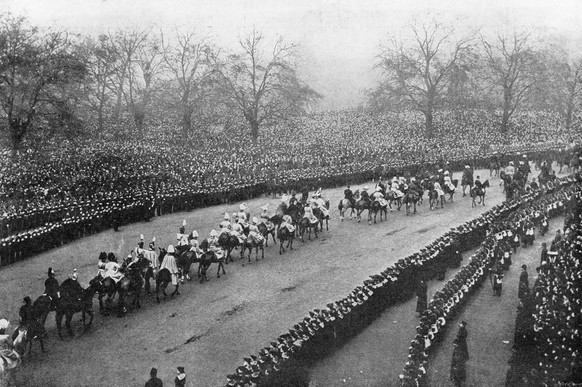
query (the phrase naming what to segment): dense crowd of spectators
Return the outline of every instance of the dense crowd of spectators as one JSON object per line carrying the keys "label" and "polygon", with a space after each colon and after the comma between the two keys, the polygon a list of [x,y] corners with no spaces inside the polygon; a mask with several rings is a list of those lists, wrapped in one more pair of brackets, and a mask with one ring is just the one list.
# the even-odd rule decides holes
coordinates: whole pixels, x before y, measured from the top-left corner
{"label": "dense crowd of spectators", "polygon": [[449,164],[451,169],[457,169],[469,161],[475,167],[486,166],[489,154],[554,150],[568,146],[579,130],[562,131],[557,115],[539,112],[515,116],[515,124],[506,135],[499,134],[493,115],[481,111],[465,112],[461,118],[449,111],[435,116],[435,137],[430,139],[425,138],[422,117],[412,112],[395,113],[373,116],[355,111],[344,111],[306,116],[264,129],[255,144],[246,136],[228,131],[208,132],[203,136],[186,140],[177,136],[178,126],[162,119],[151,123],[152,129],[143,138],[117,142],[107,137],[73,142],[64,141],[42,153],[25,152],[12,159],[7,153],[0,160],[0,256],[3,265],[83,235],[176,211],[192,210],[197,207],[247,199],[268,192],[310,189],[362,182],[382,174],[398,173],[406,169],[414,174],[429,164]]}
{"label": "dense crowd of spectators", "polygon": [[566,217],[564,231],[557,233],[547,251],[543,251],[532,292],[521,298],[516,321],[515,348],[507,378],[507,386],[582,385],[582,379],[582,248],[582,190],[578,189],[573,198],[576,205],[568,212],[573,215]]}

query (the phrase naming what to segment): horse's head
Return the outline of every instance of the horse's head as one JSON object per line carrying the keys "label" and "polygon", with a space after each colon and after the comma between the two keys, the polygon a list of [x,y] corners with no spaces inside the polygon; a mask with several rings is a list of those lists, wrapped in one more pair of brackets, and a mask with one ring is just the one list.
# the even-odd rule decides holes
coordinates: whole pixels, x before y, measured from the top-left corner
{"label": "horse's head", "polygon": [[28,327],[25,325],[21,325],[15,329],[12,335],[12,344],[15,351],[19,354],[24,354],[25,347],[28,337]]}
{"label": "horse's head", "polygon": [[218,244],[221,246],[227,246],[229,238],[229,237],[228,233],[224,232],[220,234],[218,238]]}

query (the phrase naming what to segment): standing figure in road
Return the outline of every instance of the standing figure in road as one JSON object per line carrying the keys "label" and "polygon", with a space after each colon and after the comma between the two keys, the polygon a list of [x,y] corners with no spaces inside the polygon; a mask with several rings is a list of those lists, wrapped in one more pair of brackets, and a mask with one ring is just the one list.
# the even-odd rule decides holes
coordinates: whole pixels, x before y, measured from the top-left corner
{"label": "standing figure in road", "polygon": [[426,283],[422,280],[420,280],[420,282],[418,286],[416,294],[417,294],[417,302],[416,311],[419,315],[427,309],[427,287]]}
{"label": "standing figure in road", "polygon": [[463,353],[465,357],[465,361],[469,361],[469,356],[467,342],[468,333],[466,327],[467,323],[465,321],[461,321],[459,324],[459,329],[457,333],[456,339],[458,343],[458,345],[460,349]]}
{"label": "standing figure in road", "polygon": [[466,361],[463,350],[460,348],[459,343],[456,338],[453,343],[453,351],[451,367],[450,374],[450,379],[455,387],[460,387],[465,384],[466,376]]}
{"label": "standing figure in road", "polygon": [[519,282],[518,293],[518,297],[520,300],[528,296],[529,294],[529,283],[527,269],[527,267],[524,263],[522,266],[522,271],[520,275]]}

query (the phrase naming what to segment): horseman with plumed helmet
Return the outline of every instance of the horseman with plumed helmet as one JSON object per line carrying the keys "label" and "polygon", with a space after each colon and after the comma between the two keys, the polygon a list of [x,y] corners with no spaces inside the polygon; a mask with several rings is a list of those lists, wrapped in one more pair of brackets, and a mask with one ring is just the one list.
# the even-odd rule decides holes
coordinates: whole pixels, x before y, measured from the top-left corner
{"label": "horseman with plumed helmet", "polygon": [[260,232],[258,226],[258,219],[254,216],[251,223],[249,227],[249,235],[253,240],[255,244],[263,244],[265,243],[265,239],[261,233]]}

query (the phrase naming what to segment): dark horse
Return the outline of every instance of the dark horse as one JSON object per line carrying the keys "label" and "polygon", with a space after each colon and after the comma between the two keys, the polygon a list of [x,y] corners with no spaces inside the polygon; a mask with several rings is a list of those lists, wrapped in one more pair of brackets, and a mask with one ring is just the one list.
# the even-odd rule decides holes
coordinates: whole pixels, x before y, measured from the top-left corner
{"label": "dark horse", "polygon": [[255,241],[251,236],[247,236],[243,242],[241,254],[243,259],[243,266],[244,264],[244,253],[247,249],[249,253],[248,258],[248,262],[250,265],[251,261],[251,256],[253,248],[255,249],[256,255],[256,260],[254,261],[258,261],[258,252],[260,248],[262,255],[262,259],[264,259],[264,244],[260,242],[255,242]]}
{"label": "dark horse", "polygon": [[403,202],[406,208],[406,215],[410,215],[410,208],[412,204],[414,208],[414,214],[418,213],[417,212],[417,208],[416,207],[418,202],[420,198],[420,196],[417,191],[415,191],[411,189],[409,189],[405,194],[404,199],[403,197]]}
{"label": "dark horse", "polygon": [[118,306],[118,316],[120,317],[128,311],[125,304],[130,295],[133,294],[134,298],[131,304],[137,309],[141,308],[140,299],[141,291],[145,283],[143,272],[145,268],[149,267],[150,261],[144,258],[140,258],[139,260],[128,266],[128,260],[125,261],[120,270],[124,272],[124,276],[117,284],[117,290],[119,295]]}
{"label": "dark horse", "polygon": [[46,352],[44,344],[44,339],[46,336],[46,331],[44,327],[44,323],[51,309],[52,302],[49,296],[42,295],[33,303],[30,316],[26,324],[22,324],[15,329],[11,337],[16,351],[24,358],[28,346],[28,355],[31,355],[32,351],[32,344],[34,340],[38,340],[40,342],[41,350],[44,354]]}
{"label": "dark horse", "polygon": [[453,202],[453,198],[455,191],[455,190],[458,185],[458,179],[455,179],[451,181],[454,188],[452,189],[446,184],[443,185],[443,191],[446,193],[444,194],[449,194],[449,201],[452,202]]}
{"label": "dark horse", "polygon": [[380,215],[380,221],[382,221],[382,217],[384,213],[384,220],[387,220],[387,212],[388,214],[387,205],[382,205],[379,200],[375,200],[371,203],[369,212],[373,215],[373,219],[375,224],[377,223],[377,218],[378,212]]}
{"label": "dark horse", "polygon": [[[226,256],[225,263],[233,262],[232,255],[231,255],[233,250],[241,245],[238,237],[234,235],[230,235],[225,232],[219,235],[218,240],[219,245],[226,251]],[[243,252],[241,248],[241,258],[243,258]]]}
{"label": "dark horse", "polygon": [[[476,207],[479,204],[483,204],[483,206],[485,205],[485,201],[486,189],[490,186],[488,180],[484,180],[486,181],[482,184],[482,188],[475,186],[471,189],[470,193],[472,200],[472,207]],[[479,203],[475,202],[477,197],[479,197]]]}
{"label": "dark horse", "polygon": [[[63,339],[61,329],[62,317],[66,318],[65,323],[66,329],[70,336],[74,336],[71,326],[71,321],[75,313],[82,312],[82,319],[84,330],[91,326],[94,317],[93,308],[93,298],[97,290],[97,286],[93,283],[87,289],[83,289],[79,283],[75,280],[68,278],[61,285],[59,290],[61,295],[56,311],[56,321],[59,337]],[[88,324],[86,324],[86,313],[90,318]]]}
{"label": "dark horse", "polygon": [[[323,231],[323,224],[325,220],[326,227],[326,231],[329,231],[328,223],[329,219],[329,215],[324,215],[324,214],[321,208],[314,208],[313,210],[313,214],[319,221],[320,226],[321,226],[320,230]],[[329,201],[325,204],[329,205]]]}
{"label": "dark horse", "polygon": [[356,201],[355,207],[356,211],[356,218],[358,222],[358,224],[361,220],[361,215],[366,209],[368,212],[368,221],[371,225],[371,215],[370,211],[371,201],[369,198],[365,197]]}
{"label": "dark horse", "polygon": [[311,232],[313,229],[315,233],[315,237],[318,238],[318,235],[319,221],[315,223],[311,223],[309,219],[305,217],[304,217],[299,220],[297,229],[299,230],[299,234],[301,238],[302,242],[304,242],[304,235],[307,230],[308,232],[308,239],[310,240],[311,236]]}
{"label": "dark horse", "polygon": [[386,198],[388,201],[390,210],[392,211],[392,204],[395,203],[397,204],[397,210],[400,211],[401,209],[402,202],[402,198],[401,196],[397,196],[397,193],[391,190],[386,193]]}
{"label": "dark horse", "polygon": [[258,224],[258,229],[261,234],[265,239],[265,247],[268,247],[268,243],[269,235],[271,235],[274,243],[276,243],[275,232],[275,227],[272,227],[270,230],[265,223],[262,222]]}
{"label": "dark horse", "polygon": [[[207,238],[201,242],[200,247],[204,252],[200,257],[195,257],[193,262],[199,262],[198,275],[201,279],[201,283],[204,280],[208,281],[207,274],[208,269],[212,263],[218,263],[217,274],[217,278],[220,278],[220,271],[222,268],[223,274],[226,274],[224,266],[225,259],[224,257],[220,258],[211,250],[209,250],[209,244]],[[243,256],[243,251],[241,251],[241,259]]]}
{"label": "dark horse", "polygon": [[[160,303],[160,299],[159,295],[160,289],[166,299],[167,295],[165,291],[168,285],[172,280],[172,276],[168,268],[164,268],[159,270],[156,277],[156,299],[157,303]],[[174,292],[171,295],[172,298],[175,295],[179,295],[179,281],[177,281]]]}
{"label": "dark horse", "polygon": [[284,228],[279,228],[277,235],[278,238],[280,243],[280,256],[284,250],[285,252],[285,248],[283,246],[284,242],[287,241],[287,248],[291,249],[292,251],[293,247],[292,246],[294,238],[294,233],[290,232],[289,231],[286,227],[282,227]]}

